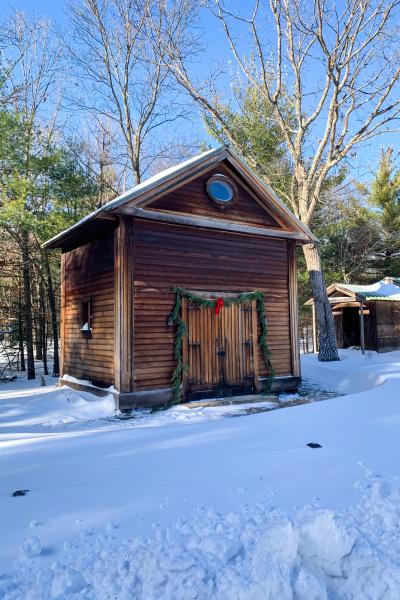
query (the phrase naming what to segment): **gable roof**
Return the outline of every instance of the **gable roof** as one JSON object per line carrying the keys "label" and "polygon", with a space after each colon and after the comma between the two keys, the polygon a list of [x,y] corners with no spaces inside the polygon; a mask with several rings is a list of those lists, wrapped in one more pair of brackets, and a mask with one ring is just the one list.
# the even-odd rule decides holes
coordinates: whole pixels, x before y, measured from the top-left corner
{"label": "gable roof", "polygon": [[[107,220],[114,219],[129,206],[132,214],[157,220],[157,214],[146,211],[142,204],[150,199],[157,193],[157,198],[161,194],[166,192],[173,181],[178,185],[183,185],[188,176],[212,167],[225,160],[234,167],[269,208],[273,208],[280,217],[293,230],[295,239],[304,242],[316,241],[315,237],[309,230],[289,209],[278,197],[270,187],[260,180],[242,159],[226,146],[222,146],[206,151],[201,154],[162,171],[130,189],[91,213],[67,229],[61,232],[43,244],[43,247],[50,248],[62,247],[75,236],[84,234],[90,225],[100,221]],[[210,223],[210,219],[204,219],[204,227],[214,227],[223,228],[224,220],[215,221],[218,225]],[[258,234],[262,228],[251,227],[251,230]],[[283,230],[280,237],[285,237]]]}
{"label": "gable roof", "polygon": [[394,283],[394,278],[385,278],[375,283],[368,285],[359,285],[351,284],[341,285],[342,288],[355,293],[356,296],[364,300],[377,300],[400,301],[400,284]]}
{"label": "gable roof", "polygon": [[[333,283],[327,287],[327,291],[328,295],[334,292],[340,292],[345,294],[349,294],[349,300],[352,299],[364,301],[375,301],[380,300],[396,302],[400,302],[400,278],[387,277],[372,284],[367,285],[363,285],[339,283]],[[314,300],[310,299],[305,304],[310,306]]]}

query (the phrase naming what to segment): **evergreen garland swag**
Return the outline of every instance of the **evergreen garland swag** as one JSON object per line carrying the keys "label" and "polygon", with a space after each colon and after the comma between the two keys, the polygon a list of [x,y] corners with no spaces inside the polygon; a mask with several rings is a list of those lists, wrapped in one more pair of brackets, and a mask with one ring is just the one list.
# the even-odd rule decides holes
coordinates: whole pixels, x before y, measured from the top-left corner
{"label": "evergreen garland swag", "polygon": [[[174,308],[168,320],[169,324],[176,325],[176,336],[174,348],[174,354],[177,364],[171,378],[173,393],[173,403],[178,403],[180,399],[180,391],[183,374],[188,371],[188,365],[184,364],[182,353],[183,337],[187,334],[187,329],[182,317],[182,298],[187,298],[190,304],[194,304],[202,308],[215,308],[218,315],[221,299],[206,299],[185,289],[178,287],[172,289],[176,296]],[[223,306],[228,307],[234,304],[245,304],[253,300],[257,301],[257,311],[260,328],[260,334],[258,342],[268,374],[265,381],[263,393],[267,395],[270,391],[274,378],[274,369],[271,360],[271,352],[267,343],[267,322],[265,312],[264,295],[258,291],[243,293],[235,298],[223,298]]]}

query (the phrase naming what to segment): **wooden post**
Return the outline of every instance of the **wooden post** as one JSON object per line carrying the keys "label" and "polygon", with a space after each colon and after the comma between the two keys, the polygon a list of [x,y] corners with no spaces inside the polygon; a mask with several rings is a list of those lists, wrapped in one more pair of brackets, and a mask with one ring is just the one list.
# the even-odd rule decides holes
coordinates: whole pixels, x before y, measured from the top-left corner
{"label": "wooden post", "polygon": [[317,327],[316,314],[314,302],[312,304],[312,324],[313,344],[313,352],[316,353],[318,352],[317,339]]}
{"label": "wooden post", "polygon": [[120,393],[134,392],[134,317],[133,313],[134,307],[134,274],[133,270],[134,260],[134,223],[129,217],[120,217],[119,225],[115,232],[114,255],[115,313],[114,336],[115,345],[114,354],[115,388]]}
{"label": "wooden post", "polygon": [[296,243],[295,241],[288,241],[288,276],[289,298],[290,324],[291,355],[292,359],[292,375],[297,377],[300,376],[300,358],[299,335],[298,304],[297,281]]}
{"label": "wooden post", "polygon": [[363,304],[364,303],[360,302],[359,316],[360,318],[360,342],[362,353],[363,354],[365,354],[365,345],[364,324],[364,309]]}
{"label": "wooden post", "polygon": [[[188,401],[189,383],[189,373],[185,370],[182,376],[182,401]],[[189,348],[188,346],[189,342],[188,335],[184,335],[182,342],[182,360],[184,365],[189,365]],[[182,318],[188,330],[188,304],[186,298],[182,298]]]}
{"label": "wooden post", "polygon": [[65,322],[66,314],[65,316],[66,304],[66,287],[65,283],[66,275],[66,269],[67,255],[63,252],[61,256],[61,271],[60,275],[61,279],[60,284],[61,306],[60,323],[60,371],[59,375],[61,379],[64,374],[65,356]]}
{"label": "wooden post", "polygon": [[251,314],[252,318],[252,343],[253,361],[254,383],[254,392],[259,393],[260,392],[259,373],[258,345],[258,323],[257,304],[257,300],[252,300],[251,304],[252,310]]}

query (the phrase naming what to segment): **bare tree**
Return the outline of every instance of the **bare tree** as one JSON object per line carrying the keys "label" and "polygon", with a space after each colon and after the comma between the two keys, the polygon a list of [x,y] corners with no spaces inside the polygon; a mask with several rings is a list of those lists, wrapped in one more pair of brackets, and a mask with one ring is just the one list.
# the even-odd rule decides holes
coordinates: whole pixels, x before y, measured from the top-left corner
{"label": "bare tree", "polygon": [[[215,0],[210,6],[223,29],[232,54],[242,75],[273,108],[274,116],[283,133],[292,165],[292,181],[290,190],[285,197],[294,212],[306,225],[311,226],[315,209],[321,200],[328,176],[378,135],[397,129],[400,107],[398,88],[400,74],[398,40],[400,0],[346,0],[338,6],[333,0],[256,0],[251,8],[246,2],[241,13],[233,13],[223,0]],[[214,101],[213,89],[197,85],[190,73],[191,49],[197,51],[199,43],[195,33],[188,39],[187,26],[193,15],[190,0],[183,0],[174,3],[172,14],[181,13],[180,27],[175,26],[176,18],[165,10],[163,26],[154,35],[163,55],[168,57],[169,68],[194,100],[218,122],[233,145],[236,141]],[[325,288],[318,247],[314,244],[303,247],[313,293],[319,329],[319,360],[338,360],[333,319]],[[291,119],[285,119],[289,108]]]}
{"label": "bare tree", "polygon": [[21,92],[23,88],[20,80],[17,85],[12,85],[12,77],[13,73],[17,68],[25,55],[29,50],[32,40],[28,38],[24,37],[23,44],[15,45],[15,26],[20,17],[16,14],[11,19],[7,16],[0,24],[0,107],[4,107],[10,104]]}
{"label": "bare tree", "polygon": [[14,92],[12,98],[9,102],[25,121],[33,124],[42,117],[41,111],[45,106],[46,122],[54,124],[54,118],[49,117],[53,109],[57,113],[57,102],[54,103],[57,77],[60,70],[61,49],[56,43],[52,34],[50,22],[44,19],[28,19],[22,12],[14,12],[10,16],[3,32],[5,46],[5,56],[7,63],[14,65],[8,70],[8,81],[11,88]]}
{"label": "bare tree", "polygon": [[79,82],[83,83],[81,91],[75,94],[74,105],[89,114],[98,132],[106,121],[109,132],[114,133],[113,144],[116,159],[122,170],[130,169],[135,183],[139,183],[146,171],[150,169],[160,155],[173,154],[173,149],[162,142],[160,132],[186,114],[183,95],[167,67],[165,61],[148,41],[147,31],[151,21],[160,19],[157,2],[153,0],[82,0],[70,6],[70,14],[73,30],[72,38],[66,41],[76,74],[76,83],[79,91]]}

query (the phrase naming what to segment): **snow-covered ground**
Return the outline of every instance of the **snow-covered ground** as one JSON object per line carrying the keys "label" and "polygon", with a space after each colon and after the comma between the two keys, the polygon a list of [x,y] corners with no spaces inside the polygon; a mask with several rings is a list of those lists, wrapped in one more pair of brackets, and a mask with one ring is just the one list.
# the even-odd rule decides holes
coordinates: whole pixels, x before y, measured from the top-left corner
{"label": "snow-covered ground", "polygon": [[[121,420],[114,418],[112,397],[100,398],[48,384],[45,388],[20,380],[0,386],[0,598],[41,600],[164,599],[214,598],[224,600],[359,598],[400,599],[400,352],[361,355],[359,351],[343,351],[341,363],[318,364],[314,355],[303,356],[303,375],[347,395],[319,402],[228,419],[240,407],[194,408],[180,407],[152,414],[141,412],[137,419]],[[23,496],[12,497],[16,490],[30,490]],[[309,442],[322,446],[310,449]]]}

